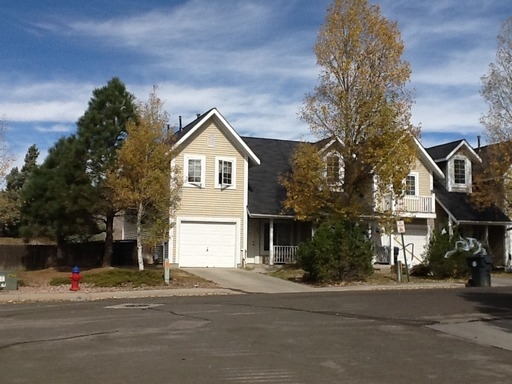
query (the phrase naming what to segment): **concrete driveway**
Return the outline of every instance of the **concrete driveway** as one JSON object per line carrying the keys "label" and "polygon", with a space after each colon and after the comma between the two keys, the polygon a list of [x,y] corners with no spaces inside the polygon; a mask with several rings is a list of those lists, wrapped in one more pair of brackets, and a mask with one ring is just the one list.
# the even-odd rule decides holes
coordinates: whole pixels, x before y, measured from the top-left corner
{"label": "concrete driveway", "polygon": [[200,277],[214,282],[225,288],[246,293],[287,293],[308,292],[315,291],[314,288],[273,277],[254,271],[249,271],[236,268],[184,268],[184,270]]}

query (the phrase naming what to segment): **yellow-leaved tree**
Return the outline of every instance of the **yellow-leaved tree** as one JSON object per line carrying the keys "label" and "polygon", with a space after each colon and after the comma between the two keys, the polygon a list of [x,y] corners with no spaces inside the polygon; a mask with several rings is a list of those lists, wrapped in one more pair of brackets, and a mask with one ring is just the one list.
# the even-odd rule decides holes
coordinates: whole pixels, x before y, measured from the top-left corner
{"label": "yellow-leaved tree", "polygon": [[[329,188],[329,197],[324,188],[317,188],[318,195],[302,199],[295,198],[302,182],[300,175],[307,172],[304,167],[318,167],[316,161],[293,162],[292,172],[286,179],[287,197],[284,205],[298,213],[307,212],[301,218],[314,218],[313,212],[318,199],[325,199],[324,210],[346,219],[354,220],[363,216],[375,214],[375,201],[391,194],[402,195],[404,187],[404,180],[411,168],[416,152],[414,138],[420,131],[410,123],[411,96],[406,87],[411,72],[409,64],[401,58],[404,47],[397,24],[382,17],[378,5],[371,5],[365,0],[334,0],[328,8],[325,22],[319,32],[314,51],[321,70],[318,84],[314,92],[308,95],[301,111],[301,118],[309,124],[311,132],[320,139],[333,138],[339,145],[341,187]],[[295,156],[312,155],[297,152]]]}
{"label": "yellow-leaved tree", "polygon": [[481,121],[485,129],[485,135],[490,145],[483,147],[479,153],[483,160],[483,167],[475,169],[474,188],[471,196],[473,201],[483,208],[494,205],[503,209],[508,215],[512,215],[512,17],[510,17],[502,25],[497,38],[497,49],[495,62],[490,64],[488,72],[482,79],[482,86],[481,93],[489,107],[487,114],[482,117]]}
{"label": "yellow-leaved tree", "polygon": [[167,127],[168,115],[163,109],[163,103],[156,93],[156,87],[154,87],[147,102],[137,104],[136,111],[139,119],[130,121],[126,126],[127,136],[119,150],[116,166],[107,176],[109,185],[115,193],[118,205],[126,211],[136,212],[137,248],[139,270],[144,270],[143,255],[143,243],[151,245],[164,241],[168,235],[169,225],[169,213],[179,205],[179,193],[181,185],[178,169],[171,164],[174,154],[172,150],[173,134]]}

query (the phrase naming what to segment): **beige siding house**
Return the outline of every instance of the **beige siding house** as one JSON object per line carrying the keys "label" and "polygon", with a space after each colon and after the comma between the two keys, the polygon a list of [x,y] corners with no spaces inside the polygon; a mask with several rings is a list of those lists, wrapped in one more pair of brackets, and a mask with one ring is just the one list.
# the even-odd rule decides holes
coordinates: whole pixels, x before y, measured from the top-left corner
{"label": "beige siding house", "polygon": [[248,202],[247,190],[249,165],[257,165],[260,161],[219,112],[214,108],[200,116],[177,133],[178,140],[175,146],[177,153],[175,164],[180,169],[183,176],[183,184],[180,207],[171,215],[172,225],[169,236],[169,256],[171,263],[184,267],[236,267],[240,265],[247,249],[247,216],[246,209]]}
{"label": "beige siding house", "polygon": [[[295,141],[240,136],[217,109],[213,108],[195,119],[177,132],[175,164],[183,178],[180,207],[169,214],[171,223],[166,253],[171,263],[180,267],[219,267],[234,268],[253,263],[276,264],[294,262],[298,244],[312,236],[312,223],[296,221],[293,212],[285,211],[282,206],[287,193],[279,181],[280,177],[291,171],[290,158],[299,142]],[[410,266],[421,262],[433,230],[443,224],[460,225],[469,233],[486,239],[496,253],[507,253],[509,248],[504,240],[506,230],[512,223],[504,214],[492,217],[472,212],[466,200],[472,186],[472,163],[481,159],[466,142],[445,145],[425,150],[417,140],[417,157],[406,179],[404,195],[386,199],[376,205],[377,211],[384,211],[405,222],[405,234],[398,233],[396,228],[389,233],[377,224],[369,224],[369,233],[377,246],[375,262],[394,264],[394,250],[398,250],[397,261],[406,262]],[[314,144],[326,159],[326,177],[340,177],[340,186],[344,177],[343,160],[338,154],[339,141],[326,139]],[[131,233],[129,220],[125,218],[118,233],[123,238]]]}

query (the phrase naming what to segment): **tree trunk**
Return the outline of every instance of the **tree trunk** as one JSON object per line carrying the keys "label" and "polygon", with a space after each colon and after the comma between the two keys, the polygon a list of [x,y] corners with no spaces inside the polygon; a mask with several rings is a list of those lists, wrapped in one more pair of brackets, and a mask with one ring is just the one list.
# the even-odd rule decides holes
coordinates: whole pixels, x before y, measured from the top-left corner
{"label": "tree trunk", "polygon": [[142,235],[142,230],[141,225],[142,227],[142,222],[143,206],[140,202],[137,211],[137,224],[136,222],[137,230],[137,252],[139,269],[140,271],[144,270],[143,256]]}
{"label": "tree trunk", "polygon": [[106,232],[104,253],[102,265],[104,267],[110,267],[112,262],[113,244],[113,228],[115,212],[111,211],[106,215],[106,225],[105,232]]}

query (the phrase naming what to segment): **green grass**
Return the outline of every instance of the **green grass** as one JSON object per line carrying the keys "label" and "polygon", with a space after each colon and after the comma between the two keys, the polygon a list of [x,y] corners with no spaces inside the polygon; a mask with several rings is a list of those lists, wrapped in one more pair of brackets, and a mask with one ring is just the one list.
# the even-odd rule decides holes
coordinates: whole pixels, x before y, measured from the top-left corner
{"label": "green grass", "polygon": [[[81,274],[82,278],[79,283],[85,283],[93,285],[97,287],[113,287],[130,286],[134,287],[153,286],[160,286],[164,285],[163,272],[162,270],[145,270],[141,271],[132,269],[112,269],[110,270],[87,272]],[[69,277],[56,277],[50,280],[50,285],[65,285],[70,283]]]}

